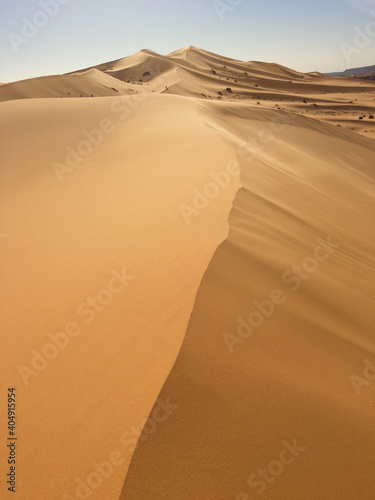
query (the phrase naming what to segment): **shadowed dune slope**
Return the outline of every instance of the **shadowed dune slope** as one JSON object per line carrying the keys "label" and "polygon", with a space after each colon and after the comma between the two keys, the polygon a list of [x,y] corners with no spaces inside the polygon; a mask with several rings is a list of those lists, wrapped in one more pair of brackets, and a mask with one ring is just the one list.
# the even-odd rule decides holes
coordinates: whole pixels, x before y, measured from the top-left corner
{"label": "shadowed dune slope", "polygon": [[[146,425],[133,457],[120,500],[176,499],[187,500],[246,500],[259,497],[275,500],[371,500],[375,490],[374,470],[375,462],[374,385],[364,375],[368,359],[367,375],[375,380],[375,346],[373,331],[375,305],[374,280],[374,171],[375,143],[308,119],[289,116],[285,126],[280,125],[280,118],[262,113],[232,105],[225,108],[207,108],[211,122],[215,114],[217,128],[236,148],[241,167],[242,187],[237,194],[230,214],[228,238],[217,249],[202,280],[180,354],[159,396],[174,405],[172,414],[150,435]],[[242,145],[242,135],[273,126],[274,139],[256,156]]]}

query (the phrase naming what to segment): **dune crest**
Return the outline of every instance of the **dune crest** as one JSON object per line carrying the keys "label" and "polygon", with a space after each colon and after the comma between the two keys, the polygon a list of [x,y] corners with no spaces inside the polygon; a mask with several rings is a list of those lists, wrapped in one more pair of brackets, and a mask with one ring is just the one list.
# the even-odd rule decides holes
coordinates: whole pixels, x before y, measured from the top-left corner
{"label": "dune crest", "polygon": [[243,101],[270,109],[278,109],[297,114],[306,115],[362,134],[375,139],[375,125],[372,117],[375,99],[375,81],[341,77],[325,76],[318,72],[302,73],[275,63],[267,63],[256,61],[245,62],[222,56],[190,45],[165,56],[148,49],[143,49],[130,56],[59,76],[53,76],[16,82],[0,86],[0,102],[13,99],[62,97],[97,97],[143,93],[165,93],[211,100]]}

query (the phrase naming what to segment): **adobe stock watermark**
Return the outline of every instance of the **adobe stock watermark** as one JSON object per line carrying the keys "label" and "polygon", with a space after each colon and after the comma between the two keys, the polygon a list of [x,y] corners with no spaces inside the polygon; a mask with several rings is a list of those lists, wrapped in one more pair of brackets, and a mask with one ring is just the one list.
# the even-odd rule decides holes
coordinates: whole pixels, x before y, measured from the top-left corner
{"label": "adobe stock watermark", "polygon": [[189,205],[182,203],[179,206],[179,210],[183,218],[189,226],[191,223],[191,217],[195,217],[201,214],[201,212],[207,208],[212,200],[217,198],[223,190],[229,186],[232,177],[237,177],[240,173],[240,167],[238,162],[234,161],[230,161],[227,165],[225,169],[215,173],[211,172],[208,177],[212,178],[200,189],[196,187],[192,190],[192,199]]}
{"label": "adobe stock watermark", "polygon": [[[60,183],[82,167],[83,162],[105,141],[106,137],[115,132],[119,120],[124,121],[130,116],[147,97],[148,94],[142,88],[142,91],[130,96],[119,97],[112,101],[110,106],[109,113],[111,116],[116,115],[116,121],[109,117],[103,117],[98,123],[96,128],[90,130],[84,129],[81,132],[82,139],[73,146],[69,145],[65,147],[66,154],[64,163],[56,161],[52,162],[51,166],[55,174],[57,179]],[[153,77],[156,84],[162,84],[163,80],[160,75],[160,64],[158,62],[154,68],[149,67],[145,73],[148,73],[144,81],[146,84]],[[159,75],[156,78],[151,75]]]}
{"label": "adobe stock watermark", "polygon": [[158,399],[149,417],[142,423],[140,427],[131,427],[119,438],[120,444],[119,448],[108,454],[106,460],[99,463],[94,462],[91,464],[92,468],[91,472],[85,477],[80,477],[75,480],[76,484],[74,492],[74,496],[67,494],[61,495],[61,500],[86,500],[91,497],[94,492],[103,485],[104,481],[109,481],[115,471],[116,467],[123,465],[125,458],[143,442],[148,440],[150,436],[156,432],[159,426],[166,422],[167,419],[178,409],[180,405],[171,403],[170,398],[168,397],[164,400]]}
{"label": "adobe stock watermark", "polygon": [[7,37],[15,53],[19,53],[20,48],[30,43],[30,40],[36,37],[40,31],[42,29],[48,24],[50,20],[58,15],[62,6],[71,2],[71,0],[39,0],[38,4],[41,9],[33,13],[31,20],[24,15],[21,19],[22,22],[21,35],[13,32],[8,33]]}
{"label": "adobe stock watermark", "polygon": [[[97,127],[90,130],[83,129],[81,132],[82,138],[74,147],[70,146],[66,146],[66,155],[64,163],[53,161],[51,165],[55,173],[57,180],[61,183],[66,177],[70,175],[79,168],[86,158],[90,156],[104,141],[107,136],[113,133],[116,129],[116,125],[115,121],[108,117],[100,120]],[[127,99],[118,98],[111,103],[110,112],[117,114],[118,118],[123,121],[128,118],[132,110],[135,110],[146,98],[148,94],[140,93],[131,96]]]}
{"label": "adobe stock watermark", "polygon": [[274,118],[268,124],[268,126],[264,127],[257,132],[256,136],[251,136],[245,141],[241,141],[238,145],[238,150],[241,158],[246,162],[250,163],[256,159],[260,153],[266,149],[276,138],[278,134],[282,133],[290,122],[287,115],[283,113],[279,113],[278,119]]}
{"label": "adobe stock watermark", "polygon": [[[232,355],[235,351],[235,345],[242,344],[253,335],[254,331],[262,326],[266,319],[271,318],[277,307],[283,304],[287,301],[287,294],[281,289],[278,288],[271,291],[268,297],[260,300],[256,300],[252,302],[253,309],[248,315],[246,319],[240,316],[236,318],[237,323],[236,334],[225,332],[223,335],[223,341]],[[301,287],[303,282],[309,279],[318,269],[321,264],[329,259],[341,245],[331,242],[331,235],[324,240],[318,237],[317,241],[318,245],[314,248],[313,257],[306,257],[300,265],[294,265],[283,273],[281,277],[282,283],[287,286],[289,291],[294,292]]]}
{"label": "adobe stock watermark", "polygon": [[[30,377],[34,377],[46,369],[51,361],[55,359],[70,343],[70,341],[82,333],[82,327],[80,327],[77,321],[70,321],[65,324],[63,329],[56,333],[49,333],[47,336],[49,340],[40,350],[32,349],[29,365],[19,364],[17,370],[25,386],[28,386]],[[99,290],[95,296],[88,297],[76,307],[76,313],[79,317],[84,318],[85,323],[89,324],[93,322],[97,315],[103,312],[113,301],[116,295],[121,294],[128,285],[130,281],[134,280],[136,276],[128,275],[124,268],[120,273],[115,270],[111,271],[112,277],[108,282],[106,287]]]}
{"label": "adobe stock watermark", "polygon": [[[183,218],[189,226],[191,223],[191,218],[199,216],[209,205],[211,201],[217,198],[223,190],[229,186],[232,178],[239,176],[241,171],[240,164],[236,161],[230,161],[225,168],[217,173],[209,173],[210,181],[200,188],[196,187],[192,190],[192,198],[190,204],[180,203],[179,210]],[[264,127],[257,132],[256,136],[252,136],[247,139],[236,144],[238,154],[242,161],[249,163],[255,160],[260,152],[264,151],[265,148],[274,141],[277,135],[284,131],[289,121],[287,117],[282,115],[279,122],[275,119],[270,121],[267,127]]]}
{"label": "adobe stock watermark", "polygon": [[237,6],[241,5],[243,2],[243,0],[213,0],[212,4],[217,14],[221,21],[223,21],[226,13],[229,12],[233,12]]}
{"label": "adobe stock watermark", "polygon": [[[284,472],[285,468],[291,466],[302,453],[306,451],[307,447],[298,445],[296,438],[291,445],[288,441],[282,441],[283,448],[280,452],[278,459],[272,461],[264,468],[259,468],[256,473],[252,473],[247,480],[248,485],[255,490],[258,495],[262,495]],[[254,496],[249,496],[246,492],[242,492],[237,495],[235,500],[249,500]]]}
{"label": "adobe stock watermark", "polygon": [[360,54],[363,50],[367,48],[375,38],[375,10],[372,10],[370,13],[374,19],[369,21],[364,27],[363,29],[357,26],[354,29],[355,34],[352,43],[343,42],[340,44],[340,48],[347,62],[350,63],[354,54]]}
{"label": "adobe stock watermark", "polygon": [[366,358],[364,361],[364,368],[361,375],[352,374],[349,378],[355,392],[359,397],[362,393],[362,388],[364,387],[368,388],[375,380],[375,364]]}

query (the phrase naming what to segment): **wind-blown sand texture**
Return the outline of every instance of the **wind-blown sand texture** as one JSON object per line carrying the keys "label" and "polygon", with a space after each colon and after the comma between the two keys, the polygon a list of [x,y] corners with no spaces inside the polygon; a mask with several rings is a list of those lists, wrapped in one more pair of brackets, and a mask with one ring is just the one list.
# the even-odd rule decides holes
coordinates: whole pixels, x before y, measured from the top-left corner
{"label": "wind-blown sand texture", "polygon": [[[245,500],[256,498],[287,500],[372,500],[375,496],[375,434],[374,411],[375,372],[374,311],[374,138],[375,82],[300,73],[276,64],[237,61],[191,47],[163,57],[147,49],[127,58],[61,76],[44,77],[0,86],[1,186],[0,250],[3,262],[1,291],[3,344],[1,390],[17,387],[18,483],[15,498],[30,500],[72,499],[115,500]],[[0,428],[7,430],[3,412]]]}

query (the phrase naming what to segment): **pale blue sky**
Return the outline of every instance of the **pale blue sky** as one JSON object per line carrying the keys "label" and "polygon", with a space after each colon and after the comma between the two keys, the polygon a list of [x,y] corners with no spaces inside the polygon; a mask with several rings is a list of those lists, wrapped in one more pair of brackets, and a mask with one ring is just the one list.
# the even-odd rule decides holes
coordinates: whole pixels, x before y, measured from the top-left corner
{"label": "pale blue sky", "polygon": [[[279,63],[301,71],[337,71],[352,67],[375,64],[375,0],[163,0],[61,0],[64,5],[57,4],[58,0],[0,0],[0,83],[49,74],[59,74],[131,55],[144,47],[163,54],[191,45],[241,60],[256,60]],[[349,59],[345,57],[340,46],[343,42],[354,46],[355,28],[365,31],[368,27],[370,35]],[[40,14],[42,3],[56,5],[50,14]],[[29,27],[25,37],[25,23],[30,22],[35,26],[33,18],[40,27]],[[220,16],[217,10],[224,9],[226,4],[228,8]]]}

